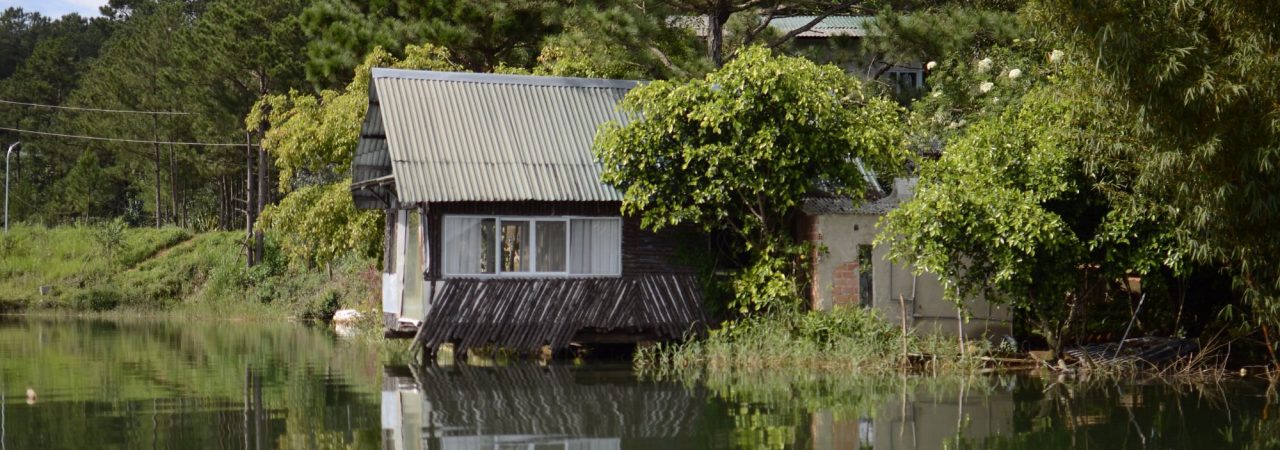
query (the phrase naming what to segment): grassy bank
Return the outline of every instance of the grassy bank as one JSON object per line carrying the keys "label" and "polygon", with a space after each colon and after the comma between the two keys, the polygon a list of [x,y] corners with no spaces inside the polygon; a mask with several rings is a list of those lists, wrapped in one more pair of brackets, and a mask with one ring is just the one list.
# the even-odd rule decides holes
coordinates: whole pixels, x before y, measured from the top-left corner
{"label": "grassy bank", "polygon": [[47,228],[18,224],[0,244],[0,312],[141,312],[178,311],[191,314],[230,317],[283,317],[316,318],[341,307],[372,308],[379,279],[372,261],[352,258],[338,262],[328,270],[291,267],[270,247],[263,264],[246,269],[242,234],[238,232],[193,233],[179,228],[123,228],[114,235],[102,225]]}
{"label": "grassy bank", "polygon": [[682,377],[692,372],[706,372],[711,375],[732,372],[771,372],[869,374],[897,373],[904,370],[925,373],[958,373],[979,371],[991,362],[992,349],[984,342],[969,342],[963,348],[955,338],[922,337],[911,334],[904,335],[900,328],[879,317],[872,311],[859,308],[839,308],[830,312],[784,312],[755,316],[727,323],[704,338],[678,343],[656,345],[639,349],[633,361],[640,372],[661,377],[671,376]]}

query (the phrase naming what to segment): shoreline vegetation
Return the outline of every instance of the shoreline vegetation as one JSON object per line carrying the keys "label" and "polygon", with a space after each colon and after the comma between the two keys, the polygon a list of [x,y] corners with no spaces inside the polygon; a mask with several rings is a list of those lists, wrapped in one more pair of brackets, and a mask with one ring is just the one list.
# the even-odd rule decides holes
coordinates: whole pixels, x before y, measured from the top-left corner
{"label": "shoreline vegetation", "polygon": [[837,308],[831,311],[788,311],[744,318],[709,332],[705,337],[638,347],[633,356],[633,366],[640,375],[657,379],[700,379],[787,374],[801,378],[821,375],[922,376],[977,376],[1037,372],[1063,380],[1122,379],[1184,383],[1218,382],[1228,379],[1267,379],[1274,385],[1280,381],[1280,375],[1265,364],[1229,366],[1230,344],[1216,341],[1207,343],[1197,352],[1159,364],[1152,364],[1136,359],[1117,359],[1098,361],[1065,355],[1061,358],[1049,359],[1046,352],[1023,351],[1004,341],[994,345],[987,339],[970,339],[962,343],[953,336],[916,335],[895,326],[872,311],[859,308]]}

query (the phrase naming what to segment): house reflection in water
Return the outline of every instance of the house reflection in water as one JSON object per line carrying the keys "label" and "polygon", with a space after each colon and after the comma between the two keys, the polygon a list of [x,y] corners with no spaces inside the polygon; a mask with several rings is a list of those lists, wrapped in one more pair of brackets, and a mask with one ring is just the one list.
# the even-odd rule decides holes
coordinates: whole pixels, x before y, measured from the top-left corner
{"label": "house reflection in water", "polygon": [[951,392],[923,387],[916,387],[897,399],[886,398],[876,409],[874,417],[844,417],[829,410],[818,410],[811,413],[810,432],[813,450],[860,449],[900,449],[923,450],[963,448],[968,444],[980,444],[993,436],[1013,436],[1014,399],[1011,391],[1006,389],[976,392],[961,388]]}
{"label": "house reflection in water", "polygon": [[493,368],[461,366],[406,369],[387,369],[382,391],[383,449],[391,450],[505,448],[606,450],[626,447],[705,448],[708,443],[697,437],[706,396],[701,390],[689,390],[680,385],[636,382],[628,366],[615,371],[581,370],[560,366],[530,366]]}
{"label": "house reflection in water", "polygon": [[460,366],[387,369],[382,391],[383,448],[389,450],[462,449],[655,449],[664,450],[774,446],[820,450],[849,449],[939,449],[978,445],[995,436],[1012,436],[1015,410],[1011,384],[983,383],[981,389],[970,385],[926,383],[869,383],[865,392],[844,392],[851,404],[842,409],[840,399],[830,399],[834,409],[808,409],[803,401],[740,398],[732,400],[709,394],[707,388],[638,380],[626,364],[611,369],[529,365],[498,367]]}

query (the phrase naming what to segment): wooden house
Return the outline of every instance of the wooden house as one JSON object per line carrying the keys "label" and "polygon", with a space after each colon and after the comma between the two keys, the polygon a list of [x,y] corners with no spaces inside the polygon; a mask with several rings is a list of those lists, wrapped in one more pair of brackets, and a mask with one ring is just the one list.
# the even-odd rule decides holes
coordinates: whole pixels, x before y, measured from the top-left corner
{"label": "wooden house", "polygon": [[528,351],[547,345],[560,349],[577,340],[643,340],[681,337],[707,324],[700,291],[691,270],[676,263],[680,240],[673,234],[656,234],[640,229],[638,219],[620,216],[621,193],[600,181],[600,168],[591,150],[597,128],[608,120],[627,121],[615,106],[637,82],[632,81],[381,69],[374,69],[368,110],[353,163],[352,195],[358,208],[385,210],[387,214],[382,298],[384,321],[390,333],[417,333],[429,350],[449,341],[464,348],[490,344]]}

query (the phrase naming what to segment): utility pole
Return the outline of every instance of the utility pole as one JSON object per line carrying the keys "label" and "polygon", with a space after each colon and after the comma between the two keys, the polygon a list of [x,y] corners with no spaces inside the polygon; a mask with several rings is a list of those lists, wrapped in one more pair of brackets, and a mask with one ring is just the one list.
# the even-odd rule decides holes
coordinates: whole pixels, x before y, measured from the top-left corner
{"label": "utility pole", "polygon": [[8,147],[6,154],[5,186],[4,211],[4,234],[7,238],[9,230],[9,161],[14,149],[21,145],[21,141],[18,141]]}

